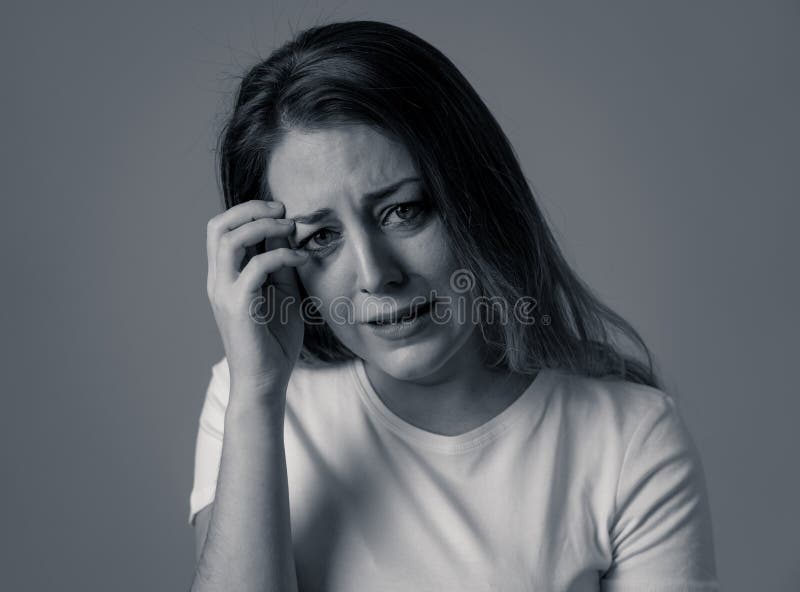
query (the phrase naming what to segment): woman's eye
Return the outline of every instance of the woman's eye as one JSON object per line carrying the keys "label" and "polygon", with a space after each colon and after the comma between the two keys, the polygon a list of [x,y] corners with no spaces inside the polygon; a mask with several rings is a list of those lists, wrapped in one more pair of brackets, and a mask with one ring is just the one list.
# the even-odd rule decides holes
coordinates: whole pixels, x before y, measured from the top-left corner
{"label": "woman's eye", "polygon": [[401,220],[395,225],[404,225],[415,222],[427,209],[427,203],[420,201],[416,202],[410,202],[399,204],[391,208],[384,219],[385,223],[392,215],[396,215]]}
{"label": "woman's eye", "polygon": [[297,248],[303,248],[309,251],[321,251],[328,247],[335,238],[336,232],[324,228],[317,231],[299,243]]}

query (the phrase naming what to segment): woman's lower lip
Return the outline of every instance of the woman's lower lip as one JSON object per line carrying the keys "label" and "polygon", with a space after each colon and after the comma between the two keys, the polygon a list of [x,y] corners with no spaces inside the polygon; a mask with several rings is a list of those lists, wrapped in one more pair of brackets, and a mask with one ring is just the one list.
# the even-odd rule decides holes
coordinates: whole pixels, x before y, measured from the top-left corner
{"label": "woman's lower lip", "polygon": [[407,338],[431,323],[432,321],[430,308],[410,321],[382,324],[370,323],[366,323],[367,327],[375,334],[386,339],[394,339]]}

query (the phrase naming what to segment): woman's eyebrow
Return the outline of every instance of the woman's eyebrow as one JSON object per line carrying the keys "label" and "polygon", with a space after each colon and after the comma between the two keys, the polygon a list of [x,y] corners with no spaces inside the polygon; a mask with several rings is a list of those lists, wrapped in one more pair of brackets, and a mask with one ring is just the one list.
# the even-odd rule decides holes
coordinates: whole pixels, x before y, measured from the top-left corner
{"label": "woman's eyebrow", "polygon": [[406,177],[384,188],[371,192],[366,193],[363,197],[364,201],[377,201],[393,193],[403,185],[412,182],[419,181],[419,177]]}
{"label": "woman's eyebrow", "polygon": [[[406,177],[386,187],[364,194],[363,199],[366,202],[377,201],[386,197],[394,193],[402,186],[407,183],[419,181],[419,177]],[[324,218],[334,212],[329,208],[320,208],[308,214],[293,217],[292,219],[297,223],[308,224],[313,224]]]}

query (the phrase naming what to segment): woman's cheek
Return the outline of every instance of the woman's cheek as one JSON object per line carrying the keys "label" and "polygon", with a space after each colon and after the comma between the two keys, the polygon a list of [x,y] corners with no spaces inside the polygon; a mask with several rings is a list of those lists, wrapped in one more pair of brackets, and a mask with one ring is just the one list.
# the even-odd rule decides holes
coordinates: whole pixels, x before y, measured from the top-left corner
{"label": "woman's cheek", "polygon": [[432,281],[440,281],[445,276],[449,277],[450,273],[456,269],[457,264],[456,259],[448,241],[441,221],[437,218],[433,223],[417,236],[413,244],[413,251],[408,254],[409,260],[415,262],[418,272]]}
{"label": "woman's cheek", "polygon": [[334,281],[324,277],[314,276],[313,281],[303,282],[307,293],[313,302],[323,320],[331,329],[338,338],[352,330],[358,318],[351,299],[347,296],[347,292]]}

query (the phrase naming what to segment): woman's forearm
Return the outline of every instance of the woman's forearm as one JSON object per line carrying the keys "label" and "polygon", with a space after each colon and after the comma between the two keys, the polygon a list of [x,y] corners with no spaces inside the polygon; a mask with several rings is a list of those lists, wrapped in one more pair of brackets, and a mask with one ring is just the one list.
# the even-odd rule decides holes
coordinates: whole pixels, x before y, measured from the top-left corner
{"label": "woman's forearm", "polygon": [[[283,405],[276,405],[273,410],[259,404],[236,405],[236,401],[253,401],[257,397],[232,391],[225,419],[224,436],[215,498],[206,539],[196,570],[191,592],[231,591],[255,591],[296,592],[297,588],[290,523],[287,474],[283,433]],[[279,399],[270,396],[267,400],[283,400],[282,392]]]}

